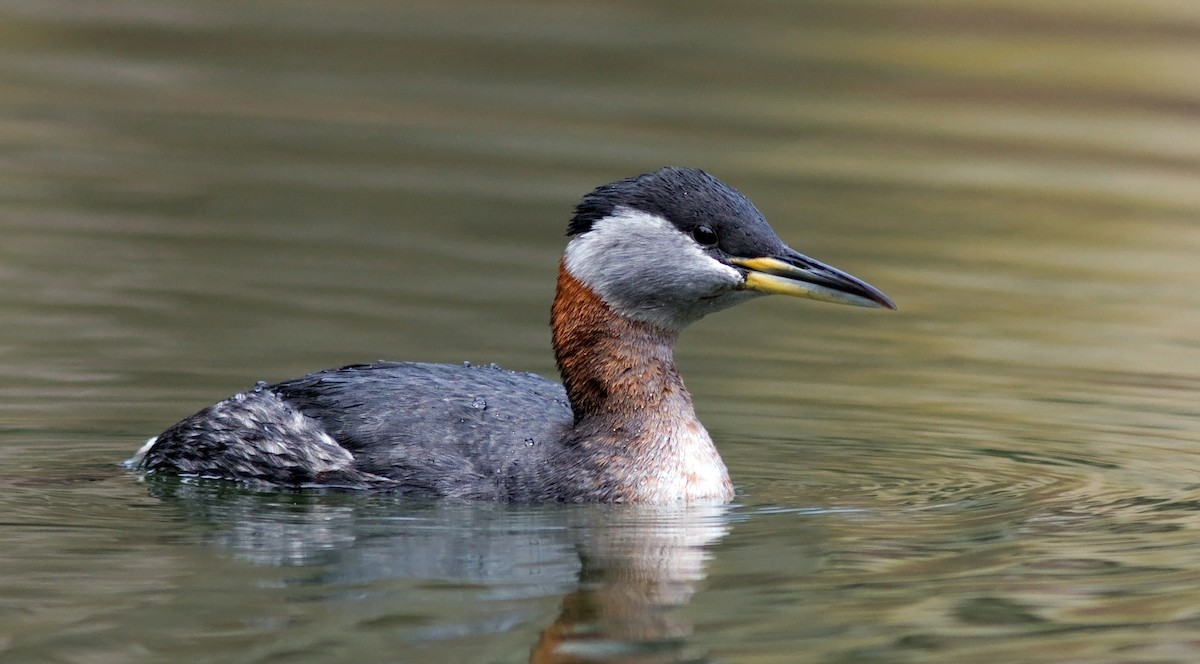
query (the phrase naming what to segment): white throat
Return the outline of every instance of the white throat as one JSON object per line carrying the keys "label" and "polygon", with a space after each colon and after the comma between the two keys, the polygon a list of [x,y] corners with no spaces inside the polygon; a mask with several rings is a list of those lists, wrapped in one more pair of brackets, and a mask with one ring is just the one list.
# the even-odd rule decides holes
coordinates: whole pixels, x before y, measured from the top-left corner
{"label": "white throat", "polygon": [[590,229],[571,240],[565,251],[565,265],[572,275],[602,298],[617,313],[632,319],[651,323],[664,329],[677,331],[707,314],[752,297],[752,292],[736,290],[744,279],[737,270],[712,258],[690,237],[661,216],[624,207],[617,207],[612,214],[595,222]]}

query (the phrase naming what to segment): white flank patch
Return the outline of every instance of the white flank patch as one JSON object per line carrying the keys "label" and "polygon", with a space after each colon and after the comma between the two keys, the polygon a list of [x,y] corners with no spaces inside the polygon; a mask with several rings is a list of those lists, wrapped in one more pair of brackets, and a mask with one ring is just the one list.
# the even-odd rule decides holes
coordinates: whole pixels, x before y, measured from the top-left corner
{"label": "white flank patch", "polygon": [[124,462],[122,463],[127,467],[133,468],[139,465],[149,451],[154,446],[157,441],[157,436],[148,439],[146,443],[138,449],[132,457]]}

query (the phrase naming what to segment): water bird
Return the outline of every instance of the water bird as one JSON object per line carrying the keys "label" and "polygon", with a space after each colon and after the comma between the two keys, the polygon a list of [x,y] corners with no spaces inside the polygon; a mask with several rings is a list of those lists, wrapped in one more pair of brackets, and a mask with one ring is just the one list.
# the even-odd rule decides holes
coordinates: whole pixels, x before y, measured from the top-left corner
{"label": "water bird", "polygon": [[867,307],[896,308],[887,296],[862,280],[803,255],[784,244],[757,209],[734,189],[699,169],[670,167],[600,186],[580,200],[567,229],[568,242],[560,264],[551,314],[552,342],[562,385],[537,375],[484,366],[382,361],[327,370],[270,385],[263,383],[199,411],[149,440],[126,464],[142,473],[231,480],[254,485],[358,489],[434,498],[531,502],[727,502],[735,496],[728,472],[710,436],[698,420],[672,356],[680,331],[703,316],[768,293]]}

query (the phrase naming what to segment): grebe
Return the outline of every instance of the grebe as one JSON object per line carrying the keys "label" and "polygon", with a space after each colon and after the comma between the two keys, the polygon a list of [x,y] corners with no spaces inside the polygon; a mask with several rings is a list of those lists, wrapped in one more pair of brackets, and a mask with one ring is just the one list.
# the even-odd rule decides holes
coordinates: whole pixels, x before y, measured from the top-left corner
{"label": "grebe", "polygon": [[749,200],[708,173],[690,168],[666,168],[596,188],[580,201],[566,232],[570,238],[560,265],[551,315],[552,341],[563,386],[536,375],[488,367],[382,362],[326,370],[272,385],[264,383],[196,413],[149,440],[127,464],[140,471],[295,487],[315,486],[378,490],[413,496],[510,501],[628,502],[729,501],[735,495],[725,465],[700,421],[673,361],[673,346],[681,329],[704,316],[762,294],[774,293],[858,306],[896,308],[882,292],[856,278],[786,247]]}

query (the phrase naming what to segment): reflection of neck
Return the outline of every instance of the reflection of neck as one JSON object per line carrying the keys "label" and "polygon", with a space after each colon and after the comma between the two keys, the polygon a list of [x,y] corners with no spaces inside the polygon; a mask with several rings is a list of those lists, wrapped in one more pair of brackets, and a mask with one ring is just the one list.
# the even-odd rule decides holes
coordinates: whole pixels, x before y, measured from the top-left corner
{"label": "reflection of neck", "polygon": [[[530,655],[530,664],[581,664],[585,662],[612,661],[614,645],[625,655],[615,660],[643,663],[679,662],[693,626],[674,615],[673,609],[688,604],[704,574],[709,548],[728,532],[726,507],[709,505],[683,508],[627,507],[621,514],[619,523],[609,523],[585,529],[591,536],[581,544],[580,589],[565,595],[556,622],[543,630]],[[622,537],[612,537],[612,529],[619,529]]]}
{"label": "reflection of neck", "polygon": [[606,455],[613,477],[622,478],[631,484],[629,501],[665,502],[709,499],[730,500],[733,494],[727,471],[709,436],[695,416],[692,400],[674,364],[673,349],[678,333],[616,314],[598,295],[568,272],[565,265],[560,265],[557,291],[552,310],[552,339],[558,365],[573,410],[579,443],[594,447],[596,455]]}

